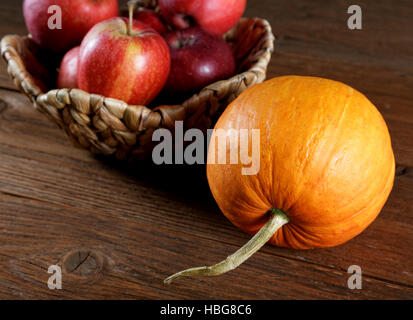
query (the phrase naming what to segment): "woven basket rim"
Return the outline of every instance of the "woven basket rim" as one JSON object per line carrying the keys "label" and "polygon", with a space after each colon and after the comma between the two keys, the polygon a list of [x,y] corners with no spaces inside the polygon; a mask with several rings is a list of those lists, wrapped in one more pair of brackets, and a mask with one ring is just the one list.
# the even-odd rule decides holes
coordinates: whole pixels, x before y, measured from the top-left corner
{"label": "woven basket rim", "polygon": [[107,155],[115,153],[118,158],[124,158],[123,153],[132,151],[136,153],[145,153],[149,148],[148,140],[152,131],[161,128],[174,128],[175,121],[183,121],[186,127],[209,128],[226,106],[238,96],[242,91],[251,86],[265,80],[267,68],[274,50],[274,43],[275,37],[268,21],[260,18],[244,18],[240,19],[236,26],[224,35],[224,39],[232,45],[237,56],[237,66],[242,72],[224,80],[218,81],[207,86],[180,104],[163,105],[150,108],[140,105],[130,105],[123,101],[86,92],[80,89],[60,89],[42,90],[41,87],[46,88],[37,70],[33,75],[29,73],[28,68],[33,68],[32,62],[43,70],[43,65],[39,63],[35,55],[36,47],[33,52],[26,41],[31,36],[7,35],[1,39],[1,55],[8,65],[8,72],[18,89],[28,97],[36,109],[46,114],[54,122],[65,131],[75,144],[96,153],[102,153]]}
{"label": "woven basket rim", "polygon": [[[245,79],[246,75],[251,72],[256,72],[256,67],[263,64],[263,62],[268,65],[267,56],[261,56],[249,69],[233,76],[227,79],[217,81],[201,89],[200,92],[194,94],[190,97],[180,104],[162,105],[152,108],[142,105],[128,105],[147,109],[147,111],[154,112],[161,110],[163,108],[169,108],[181,109],[182,107],[187,115],[187,108],[193,101],[198,99],[199,96],[211,94],[225,82],[233,80],[237,78]],[[33,101],[43,100],[45,95],[51,92],[55,92],[61,90],[70,91],[74,90],[81,91],[89,95],[94,95],[122,103],[127,103],[121,100],[104,96],[99,94],[90,93],[80,89],[71,89],[65,88],[57,89],[51,89],[46,92],[43,92],[40,87],[36,85],[32,75],[28,72],[23,63],[22,64],[18,64],[18,66],[22,65],[24,69],[19,71],[20,74],[25,74],[26,78],[21,80],[30,80],[29,85],[30,89],[28,93],[31,97]],[[262,23],[269,38],[266,44],[266,51],[272,54],[274,50],[274,42],[275,38],[272,32],[271,26],[267,20],[260,18],[250,18],[242,17],[236,26],[223,37],[226,38],[227,34],[231,32],[238,27],[239,24],[247,20],[251,20],[255,23]],[[5,35],[1,41],[1,53],[5,61],[9,64],[11,60],[16,59],[16,49],[9,46],[4,42],[13,37],[22,39],[26,38],[30,38],[30,35],[21,36],[19,35]]]}

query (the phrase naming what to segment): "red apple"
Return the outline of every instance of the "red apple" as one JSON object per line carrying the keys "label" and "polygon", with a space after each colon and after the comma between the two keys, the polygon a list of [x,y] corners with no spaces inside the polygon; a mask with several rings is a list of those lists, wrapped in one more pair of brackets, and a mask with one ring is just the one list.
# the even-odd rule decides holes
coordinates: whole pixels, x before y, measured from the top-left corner
{"label": "red apple", "polygon": [[[35,42],[42,48],[58,52],[64,52],[77,45],[79,45],[86,33],[97,23],[108,19],[118,15],[118,4],[117,0],[24,0],[23,5],[23,11],[26,25]],[[50,28],[49,21],[56,26],[58,15],[54,5],[60,6],[61,12],[61,29]]]}
{"label": "red apple", "polygon": [[166,82],[170,69],[170,55],[168,47],[164,39],[153,29],[141,22],[133,20],[132,28],[129,24],[129,19],[118,17],[99,23],[90,30],[82,42],[79,57],[79,72],[78,76],[79,88],[88,92],[122,100],[129,104],[146,105],[157,96]]}
{"label": "red apple", "polygon": [[161,14],[168,23],[180,29],[188,28],[188,27],[196,25],[205,30],[214,34],[221,35],[230,30],[236,24],[243,14],[246,6],[246,0],[159,0],[158,2]]}
{"label": "red apple", "polygon": [[58,88],[78,88],[78,60],[80,47],[77,46],[65,54],[61,63],[59,71],[57,85],[58,83]]}
{"label": "red apple", "polygon": [[[167,29],[159,14],[156,11],[148,9],[144,9],[140,10],[134,11],[133,18],[142,22],[148,25],[154,29],[159,33],[161,34],[167,31]],[[122,16],[127,17],[129,17],[129,14],[127,10],[126,10],[122,12]]]}
{"label": "red apple", "polygon": [[171,71],[164,91],[169,94],[173,93],[177,94],[182,93],[191,93],[204,87],[216,81],[228,78],[235,74],[235,61],[233,53],[228,45],[222,38],[202,30],[196,27],[187,29],[171,31],[164,36],[170,48],[171,54]]}

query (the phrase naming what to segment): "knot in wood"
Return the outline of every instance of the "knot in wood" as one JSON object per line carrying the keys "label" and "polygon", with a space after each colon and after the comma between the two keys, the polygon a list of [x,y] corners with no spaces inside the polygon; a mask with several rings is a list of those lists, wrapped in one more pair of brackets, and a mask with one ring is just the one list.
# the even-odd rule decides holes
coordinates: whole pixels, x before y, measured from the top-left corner
{"label": "knot in wood", "polygon": [[2,99],[0,99],[0,114],[1,114],[6,110],[8,106],[7,102]]}
{"label": "knot in wood", "polygon": [[82,276],[92,276],[102,271],[103,263],[103,257],[99,254],[93,250],[83,249],[78,249],[67,253],[63,259],[63,266],[66,272],[77,275]]}

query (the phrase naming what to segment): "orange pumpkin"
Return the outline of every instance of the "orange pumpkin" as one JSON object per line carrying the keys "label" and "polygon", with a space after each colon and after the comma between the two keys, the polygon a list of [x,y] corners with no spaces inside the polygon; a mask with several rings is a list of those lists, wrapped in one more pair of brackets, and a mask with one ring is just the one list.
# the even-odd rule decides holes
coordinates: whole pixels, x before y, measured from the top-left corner
{"label": "orange pumpkin", "polygon": [[[255,235],[248,244],[216,266],[189,269],[168,278],[168,282],[181,275],[215,275],[228,271],[239,265],[268,241],[273,245],[297,249],[304,249],[336,246],[351,239],[360,233],[376,218],[387,199],[393,185],[395,165],[389,132],[381,114],[363,94],[340,82],[315,77],[283,76],[265,82],[247,90],[227,108],[216,124],[215,129],[260,129],[260,169],[257,175],[241,175],[242,164],[211,164],[211,148],[208,155],[207,176],[212,193],[221,210],[232,223],[242,230]],[[230,154],[230,146],[227,142],[227,160]]]}

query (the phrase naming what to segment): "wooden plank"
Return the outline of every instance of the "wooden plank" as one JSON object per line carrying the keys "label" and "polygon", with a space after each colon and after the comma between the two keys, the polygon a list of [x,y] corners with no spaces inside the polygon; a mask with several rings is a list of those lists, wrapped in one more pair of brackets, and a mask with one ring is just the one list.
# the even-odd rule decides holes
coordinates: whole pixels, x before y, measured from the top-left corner
{"label": "wooden plank", "polygon": [[[126,166],[122,163],[107,161],[99,162],[83,150],[73,149],[61,132],[23,102],[25,98],[15,93],[9,93],[4,99],[12,106],[3,111],[0,127],[0,174],[2,178],[0,182],[0,191],[7,194],[21,196],[80,210],[95,211],[110,217],[119,217],[125,220],[161,226],[171,234],[184,234],[195,243],[200,239],[212,241],[224,251],[229,244],[235,247],[241,246],[249,237],[235,229],[220,213],[209,193],[203,167],[169,168],[140,164],[136,167]],[[413,285],[412,268],[412,261],[403,257],[412,245],[412,220],[410,216],[413,190],[412,178],[410,169],[403,174],[397,177],[395,187],[387,205],[378,220],[361,235],[343,246],[334,248],[306,251],[298,251],[269,247],[264,248],[263,252],[272,256],[275,261],[282,257],[345,272],[350,265],[355,264],[361,265],[365,273],[379,278],[390,283]],[[217,261],[225,256],[227,251],[210,258],[206,254],[203,258]],[[190,260],[188,266],[197,263]],[[400,272],[395,272],[396,265]]]}
{"label": "wooden plank", "polygon": [[384,0],[375,1],[371,0],[361,0],[356,2],[363,10],[363,21],[362,30],[349,30],[347,26],[347,20],[350,16],[347,12],[348,7],[355,3],[349,0],[337,1],[331,1],[315,0],[311,1],[271,0],[262,0],[258,1],[248,1],[248,7],[245,16],[257,16],[265,18],[271,23],[274,33],[279,36],[280,41],[278,47],[280,51],[292,51],[329,58],[335,58],[343,63],[356,62],[368,65],[392,67],[411,74],[413,69],[413,40],[410,35],[412,29],[413,3],[409,1],[397,1],[397,4]]}
{"label": "wooden plank", "polygon": [[[191,264],[212,263],[215,257],[232,251],[236,247],[229,245],[224,249],[214,241],[196,237],[190,238],[183,234],[177,233],[172,235],[170,231],[157,225],[103,215],[96,211],[73,210],[64,206],[56,206],[37,201],[1,195],[2,210],[1,229],[8,232],[0,236],[2,247],[0,258],[0,297],[7,298],[95,298],[154,299],[190,297],[194,299],[230,299],[247,297],[261,299],[282,299],[301,298],[306,299],[329,298],[333,299],[342,298],[362,299],[369,298],[383,298],[402,299],[408,297],[405,287],[368,277],[363,276],[363,290],[351,290],[347,288],[348,274],[342,271],[280,257],[276,259],[271,255],[261,252],[237,271],[218,278],[198,279],[185,279],[168,286],[162,284],[163,278],[172,272]],[[63,268],[62,290],[48,290],[48,267],[56,263]],[[90,254],[89,265],[82,264],[80,272],[71,272],[74,263],[68,263],[68,257],[80,251]]]}
{"label": "wooden plank", "polygon": [[[413,83],[412,26],[413,6],[411,1],[401,1],[396,4],[386,1],[360,1],[364,17],[363,31],[349,31],[346,26],[348,1],[327,2],[319,0],[309,2],[260,0],[248,2],[247,16],[262,16],[269,19],[279,39],[276,52],[269,68],[269,77],[286,74],[316,75],[343,81],[366,94],[380,110],[389,126],[397,161],[400,165],[391,196],[378,219],[362,234],[344,245],[334,248],[305,251],[297,251],[267,246],[237,270],[219,278],[181,280],[172,286],[163,286],[162,279],[169,274],[185,267],[217,262],[243,244],[249,237],[236,229],[221,214],[209,192],[203,166],[170,168],[141,163],[131,166],[90,155],[87,151],[74,149],[60,130],[32,108],[24,96],[8,90],[0,91],[0,298],[195,298],[199,299],[236,298],[286,299],[290,298],[411,299],[413,295],[413,262],[410,254],[413,236],[412,206],[413,200],[413,147],[409,142],[413,133],[412,92]],[[4,0],[0,4],[0,36],[9,33],[26,34],[19,2]],[[67,256],[79,249],[86,260],[75,272],[64,271],[63,291],[52,291],[47,288],[47,267],[54,263],[73,265]],[[354,264],[361,266],[363,273],[363,290],[355,291],[347,289],[347,267]],[[0,68],[0,88],[15,88],[7,78],[3,62]]]}
{"label": "wooden plank", "polygon": [[[16,1],[4,0],[0,2],[0,39],[9,34],[16,34],[23,35],[27,34],[26,28],[25,26],[20,1],[18,4]],[[7,75],[6,69],[6,64],[2,61],[0,64],[0,87],[11,89],[16,89],[13,83],[9,79]]]}
{"label": "wooden plank", "polygon": [[27,33],[26,27],[25,27],[23,15],[22,10],[22,3],[11,0],[2,0],[0,4],[0,38],[7,34],[16,34],[23,35]]}

